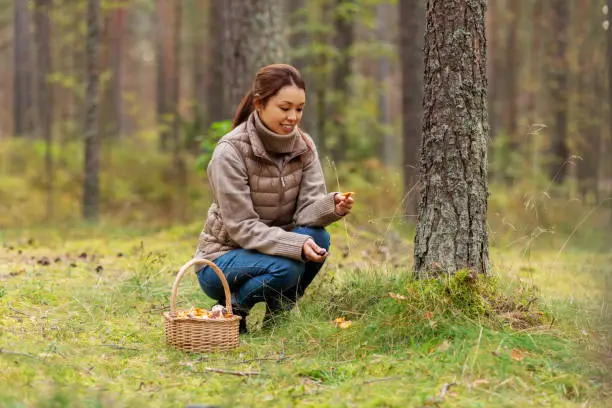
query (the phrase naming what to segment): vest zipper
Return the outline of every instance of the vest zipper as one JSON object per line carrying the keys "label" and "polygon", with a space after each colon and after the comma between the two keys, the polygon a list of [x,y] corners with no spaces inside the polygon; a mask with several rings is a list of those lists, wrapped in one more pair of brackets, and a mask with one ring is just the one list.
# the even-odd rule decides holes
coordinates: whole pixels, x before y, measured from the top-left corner
{"label": "vest zipper", "polygon": [[285,162],[284,159],[280,167],[279,168],[281,187],[279,197],[279,207],[282,206],[283,202],[286,184],[283,175],[285,166]]}

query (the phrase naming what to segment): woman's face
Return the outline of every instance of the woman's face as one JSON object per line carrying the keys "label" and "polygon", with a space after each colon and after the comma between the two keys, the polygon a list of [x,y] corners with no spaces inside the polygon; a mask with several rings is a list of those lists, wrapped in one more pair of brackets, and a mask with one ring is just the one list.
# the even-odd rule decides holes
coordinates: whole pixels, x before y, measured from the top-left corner
{"label": "woman's face", "polygon": [[305,102],[305,91],[294,85],[289,85],[280,89],[277,94],[270,98],[265,106],[256,102],[256,107],[263,122],[272,132],[283,135],[290,134],[300,122]]}

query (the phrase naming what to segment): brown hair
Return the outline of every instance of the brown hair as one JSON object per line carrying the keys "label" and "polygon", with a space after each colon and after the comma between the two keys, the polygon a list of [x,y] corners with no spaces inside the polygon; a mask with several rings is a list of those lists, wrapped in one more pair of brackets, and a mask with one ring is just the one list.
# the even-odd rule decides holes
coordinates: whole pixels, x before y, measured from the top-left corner
{"label": "brown hair", "polygon": [[262,68],[256,73],[251,90],[244,96],[236,112],[233,122],[234,128],[244,122],[254,110],[254,104],[257,99],[264,107],[270,98],[277,94],[281,88],[290,85],[294,85],[306,91],[305,83],[300,72],[295,67],[285,64],[272,64]]}

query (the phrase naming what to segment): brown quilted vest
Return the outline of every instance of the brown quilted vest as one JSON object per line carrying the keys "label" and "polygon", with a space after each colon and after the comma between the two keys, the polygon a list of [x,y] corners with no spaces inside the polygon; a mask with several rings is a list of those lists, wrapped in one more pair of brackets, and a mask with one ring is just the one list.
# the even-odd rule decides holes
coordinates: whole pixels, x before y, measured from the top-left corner
{"label": "brown quilted vest", "polygon": [[[252,120],[248,120],[237,127],[219,140],[218,145],[225,143],[231,144],[242,157],[247,171],[253,206],[261,221],[269,226],[277,226],[289,231],[294,227],[293,220],[296,208],[303,168],[315,158],[311,139],[300,131],[291,153],[287,154],[283,164],[277,164],[265,149]],[[208,211],[207,219],[200,235],[196,257],[201,257],[213,259],[228,251],[239,247],[229,236],[223,225],[223,220],[217,203],[214,199]]]}

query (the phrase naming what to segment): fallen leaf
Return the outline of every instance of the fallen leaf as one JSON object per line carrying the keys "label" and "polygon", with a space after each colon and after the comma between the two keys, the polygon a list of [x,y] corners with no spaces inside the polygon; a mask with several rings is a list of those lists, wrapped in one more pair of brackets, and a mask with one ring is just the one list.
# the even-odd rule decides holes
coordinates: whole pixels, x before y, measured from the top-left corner
{"label": "fallen leaf", "polygon": [[436,352],[443,352],[447,351],[450,347],[450,343],[448,340],[444,340],[441,344],[436,347]]}
{"label": "fallen leaf", "polygon": [[406,300],[407,298],[406,296],[399,294],[391,292],[388,293],[391,298],[399,300]]}
{"label": "fallen leaf", "polygon": [[511,358],[517,361],[521,361],[523,360],[525,356],[525,352],[516,348],[512,350],[511,354]]}
{"label": "fallen leaf", "polygon": [[476,387],[480,385],[484,385],[489,384],[489,381],[484,379],[480,379],[473,381],[471,385],[473,386],[471,387]]}
{"label": "fallen leaf", "polygon": [[429,320],[431,320],[434,316],[433,312],[430,312],[428,311],[424,313],[424,317]]}

